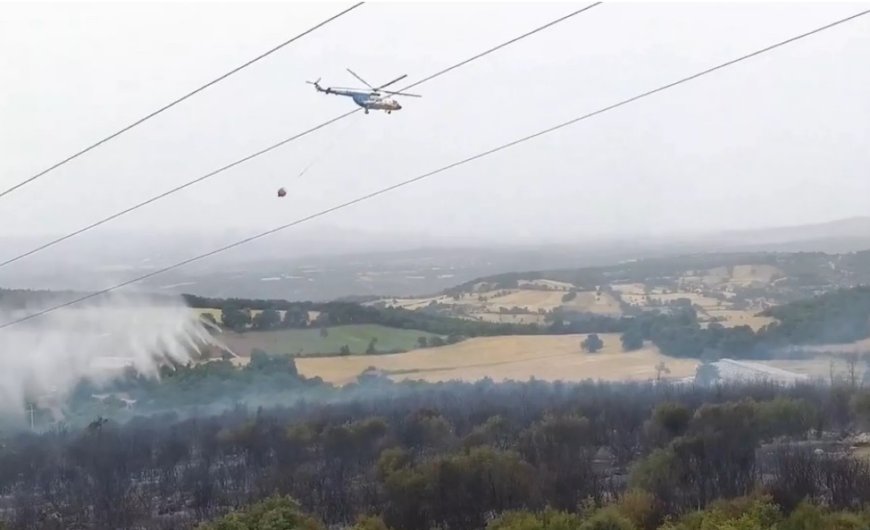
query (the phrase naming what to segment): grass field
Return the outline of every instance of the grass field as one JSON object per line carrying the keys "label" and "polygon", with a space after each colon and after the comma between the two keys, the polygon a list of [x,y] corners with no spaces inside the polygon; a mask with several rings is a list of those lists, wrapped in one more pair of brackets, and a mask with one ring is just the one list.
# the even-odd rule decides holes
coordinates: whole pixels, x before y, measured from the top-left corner
{"label": "grass field", "polygon": [[703,285],[709,288],[722,288],[726,286],[736,286],[765,285],[784,275],[783,271],[774,266],[763,264],[746,264],[744,265],[737,265],[732,268],[724,267],[718,267],[683,275],[680,279],[681,284],[694,286]]}
{"label": "grass field", "polygon": [[336,384],[346,384],[354,381],[358,375],[369,367],[384,371],[395,380],[410,379],[434,382],[452,380],[474,381],[487,377],[497,381],[511,380],[526,380],[531,377],[552,381],[558,380],[575,381],[588,379],[617,380],[644,380],[656,378],[655,366],[663,361],[672,372],[665,377],[681,378],[694,375],[698,362],[690,359],[676,359],[664,356],[654,347],[648,346],[638,351],[627,353],[621,351],[621,345],[618,334],[600,335],[605,344],[604,350],[595,354],[586,354],[579,346],[585,335],[515,336],[475,338],[444,347],[416,350],[394,355],[324,357],[297,359],[297,367],[302,374],[309,377],[317,376]]}
{"label": "grass field", "polygon": [[226,330],[218,338],[238,355],[248,356],[252,349],[258,348],[273,354],[294,354],[299,355],[338,354],[343,346],[347,345],[352,353],[364,354],[371,340],[377,338],[376,349],[380,351],[410,350],[418,347],[418,338],[422,336],[429,338],[436,336],[422,331],[391,328],[377,325],[346,325],[327,328],[327,337],[321,337],[319,329],[300,329],[265,331],[251,331],[240,334]]}
{"label": "grass field", "polygon": [[711,309],[704,312],[711,318],[722,318],[721,324],[726,327],[733,327],[745,325],[749,325],[755,331],[768,324],[775,322],[777,321],[771,317],[759,316],[752,311],[724,309]]}

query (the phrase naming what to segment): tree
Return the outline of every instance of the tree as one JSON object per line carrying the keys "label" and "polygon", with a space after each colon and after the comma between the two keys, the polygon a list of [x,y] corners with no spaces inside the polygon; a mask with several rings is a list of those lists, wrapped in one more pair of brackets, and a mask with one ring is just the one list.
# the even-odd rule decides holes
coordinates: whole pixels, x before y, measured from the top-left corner
{"label": "tree", "polygon": [[296,501],[288,497],[281,497],[275,496],[249,506],[237,512],[232,513],[213,522],[200,525],[196,530],[259,530],[263,529],[286,530],[325,530],[324,524],[309,516],[304,514]]}
{"label": "tree", "polygon": [[850,352],[843,355],[848,367],[848,371],[850,387],[854,389],[857,385],[857,378],[856,367],[859,360],[858,354],[854,352]]}
{"label": "tree", "polygon": [[428,346],[428,342],[426,337],[425,336],[421,336],[419,337],[418,338],[418,346],[421,348],[425,348]]}
{"label": "tree", "polygon": [[322,326],[320,329],[320,337],[323,338],[327,338],[329,334],[326,326]]}
{"label": "tree", "polygon": [[606,508],[598,511],[583,523],[578,530],[637,530],[632,521],[620,514],[615,510]]}
{"label": "tree", "polygon": [[655,367],[656,373],[656,381],[660,381],[663,373],[670,374],[670,370],[667,366],[664,361],[660,361]]}
{"label": "tree", "polygon": [[237,308],[237,307],[228,305],[223,308],[221,315],[221,321],[223,326],[238,332],[244,331],[251,322],[251,316],[250,311]]}
{"label": "tree", "polygon": [[684,434],[688,428],[692,415],[692,411],[680,403],[666,402],[659,405],[654,409],[649,425],[665,434],[667,442],[668,441]]}
{"label": "tree", "polygon": [[855,394],[851,399],[851,408],[859,419],[863,422],[870,423],[870,391],[865,390]]}
{"label": "tree", "polygon": [[256,348],[252,350],[249,362],[246,367],[246,370],[254,372],[274,373],[283,372],[298,376],[298,371],[293,358],[288,355],[272,355],[262,350]]}
{"label": "tree", "polygon": [[604,344],[603,342],[597,334],[590,334],[582,341],[581,346],[584,350],[590,353],[595,353],[599,351],[603,348]]}
{"label": "tree", "polygon": [[340,349],[340,355],[350,355],[350,349],[348,345],[342,345]]}
{"label": "tree", "polygon": [[253,318],[253,328],[262,331],[276,329],[282,320],[280,313],[273,309],[265,309]]}
{"label": "tree", "polygon": [[365,353],[368,354],[373,354],[377,353],[376,347],[377,339],[376,337],[373,337],[370,341]]}
{"label": "tree", "polygon": [[643,336],[640,329],[636,326],[632,326],[623,333],[620,338],[624,351],[633,351],[643,347]]}
{"label": "tree", "polygon": [[292,306],[284,311],[284,313],[281,324],[285,328],[305,328],[308,324],[308,312],[297,306]]}
{"label": "tree", "polygon": [[718,368],[713,364],[708,362],[704,362],[696,368],[695,382],[702,386],[709,387],[716,383],[720,377]]}

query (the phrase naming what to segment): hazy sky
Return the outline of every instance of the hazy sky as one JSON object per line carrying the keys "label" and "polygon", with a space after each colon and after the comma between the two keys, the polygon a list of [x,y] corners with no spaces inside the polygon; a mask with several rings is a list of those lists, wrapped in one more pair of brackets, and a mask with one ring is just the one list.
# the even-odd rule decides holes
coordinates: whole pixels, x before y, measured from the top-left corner
{"label": "hazy sky", "polygon": [[[744,63],[324,218],[316,224],[388,232],[392,230],[500,238],[724,229],[805,223],[869,213],[870,179],[870,15]],[[405,98],[399,113],[361,113],[116,221],[114,229],[251,230],[279,225],[588,112],[868,7],[868,3],[606,3],[564,23],[414,89],[424,98]],[[407,73],[409,83],[584,5],[563,3],[372,3],[364,6],[79,159],[0,200],[0,224],[5,235],[68,232],[354,108],[350,99],[319,94],[303,81],[321,77],[324,85],[359,86],[344,68],[349,67],[374,84]],[[4,4],[0,12],[0,181],[4,189],[333,14],[351,3],[72,3]],[[280,185],[289,190],[283,201],[274,194]],[[304,177],[296,177],[305,166],[319,159]]]}

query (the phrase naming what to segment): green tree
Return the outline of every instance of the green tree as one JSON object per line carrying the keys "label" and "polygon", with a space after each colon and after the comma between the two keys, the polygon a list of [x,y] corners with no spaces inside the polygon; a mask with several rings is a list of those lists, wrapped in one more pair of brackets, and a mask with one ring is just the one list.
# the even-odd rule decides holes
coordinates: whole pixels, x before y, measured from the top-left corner
{"label": "green tree", "polygon": [[623,333],[620,338],[622,345],[624,351],[632,351],[637,350],[643,347],[643,335],[640,329],[636,326],[632,326]]}
{"label": "green tree", "polygon": [[595,353],[599,351],[603,348],[604,344],[603,342],[597,334],[590,334],[582,341],[581,346],[584,350],[590,353]]}
{"label": "green tree", "polygon": [[763,437],[768,438],[783,436],[798,437],[808,432],[817,424],[818,412],[812,405],[803,400],[796,400],[782,397],[778,397],[770,401],[761,402],[757,404],[759,421],[761,425],[761,433]]}
{"label": "green tree", "polygon": [[305,328],[308,324],[308,312],[297,306],[293,306],[284,311],[281,324],[285,328]]}
{"label": "green tree", "polygon": [[253,349],[246,370],[251,372],[274,373],[288,373],[298,377],[298,371],[293,358],[288,355],[271,355],[264,351],[259,349]]}
{"label": "green tree", "polygon": [[251,316],[250,311],[241,309],[227,304],[222,311],[221,316],[221,322],[223,326],[238,332],[244,331],[251,323]]}
{"label": "green tree", "polygon": [[253,328],[259,330],[271,330],[276,328],[280,325],[282,320],[279,312],[273,309],[265,309],[253,318]]}
{"label": "green tree", "polygon": [[777,506],[767,497],[742,497],[725,501],[721,500],[711,503],[706,510],[692,513],[686,516],[675,524],[671,523],[664,525],[660,530],[773,530],[777,529],[782,518]]}
{"label": "green tree", "polygon": [[688,428],[693,413],[685,406],[679,403],[662,403],[655,408],[650,418],[645,425],[645,432],[653,444],[660,446],[664,446],[672,440],[684,434]]}
{"label": "green tree", "polygon": [[209,523],[204,523],[198,526],[197,530],[325,530],[325,526],[320,522],[304,513],[298,503],[291,498],[275,496],[256,503]]}
{"label": "green tree", "polygon": [[428,341],[426,337],[424,336],[420,336],[417,341],[420,348],[426,348],[428,345]]}
{"label": "green tree", "polygon": [[523,511],[510,511],[493,520],[487,525],[486,530],[578,530],[583,523],[582,517],[580,515],[554,510],[549,508],[538,514]]}
{"label": "green tree", "polygon": [[612,508],[605,508],[596,512],[588,519],[580,525],[579,530],[636,530],[635,525],[626,517],[622,515]]}

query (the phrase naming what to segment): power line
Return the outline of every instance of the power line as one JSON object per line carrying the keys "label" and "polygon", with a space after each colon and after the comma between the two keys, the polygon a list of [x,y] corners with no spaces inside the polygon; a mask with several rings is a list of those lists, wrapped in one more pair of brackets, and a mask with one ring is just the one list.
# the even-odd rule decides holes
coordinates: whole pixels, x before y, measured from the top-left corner
{"label": "power line", "polygon": [[180,97],[93,144],[71,155],[64,159],[0,193],[1,198],[56,169],[103,144],[115,138],[154,117],[189,98],[275,52],[357,8],[365,3],[359,1],[358,3],[336,14],[301,33],[285,41],[254,58],[211,81]]}
{"label": "power line", "polygon": [[[173,188],[77,230],[48,242],[24,253],[0,262],[0,268],[29,256],[102,225],[154,202],[208,179],[296,140],[359,112],[363,108],[357,108],[290,137],[280,141],[256,152]],[[411,89],[494,52],[555,25],[603,3],[595,2],[512,39],[437,72],[421,80],[402,88],[399,92]]]}
{"label": "power line", "polygon": [[510,148],[601,114],[657,93],[712,73],[724,68],[754,57],[868,14],[870,10],[866,10],[753,52],[667,84],[559,124],[447,165],[423,174],[307,216],[278,227],[185,260],[113,286],[31,314],[21,318],[0,324],[0,329],[8,327],[87,300],[201,260],[292,227],[346,208],[446,171]]}

